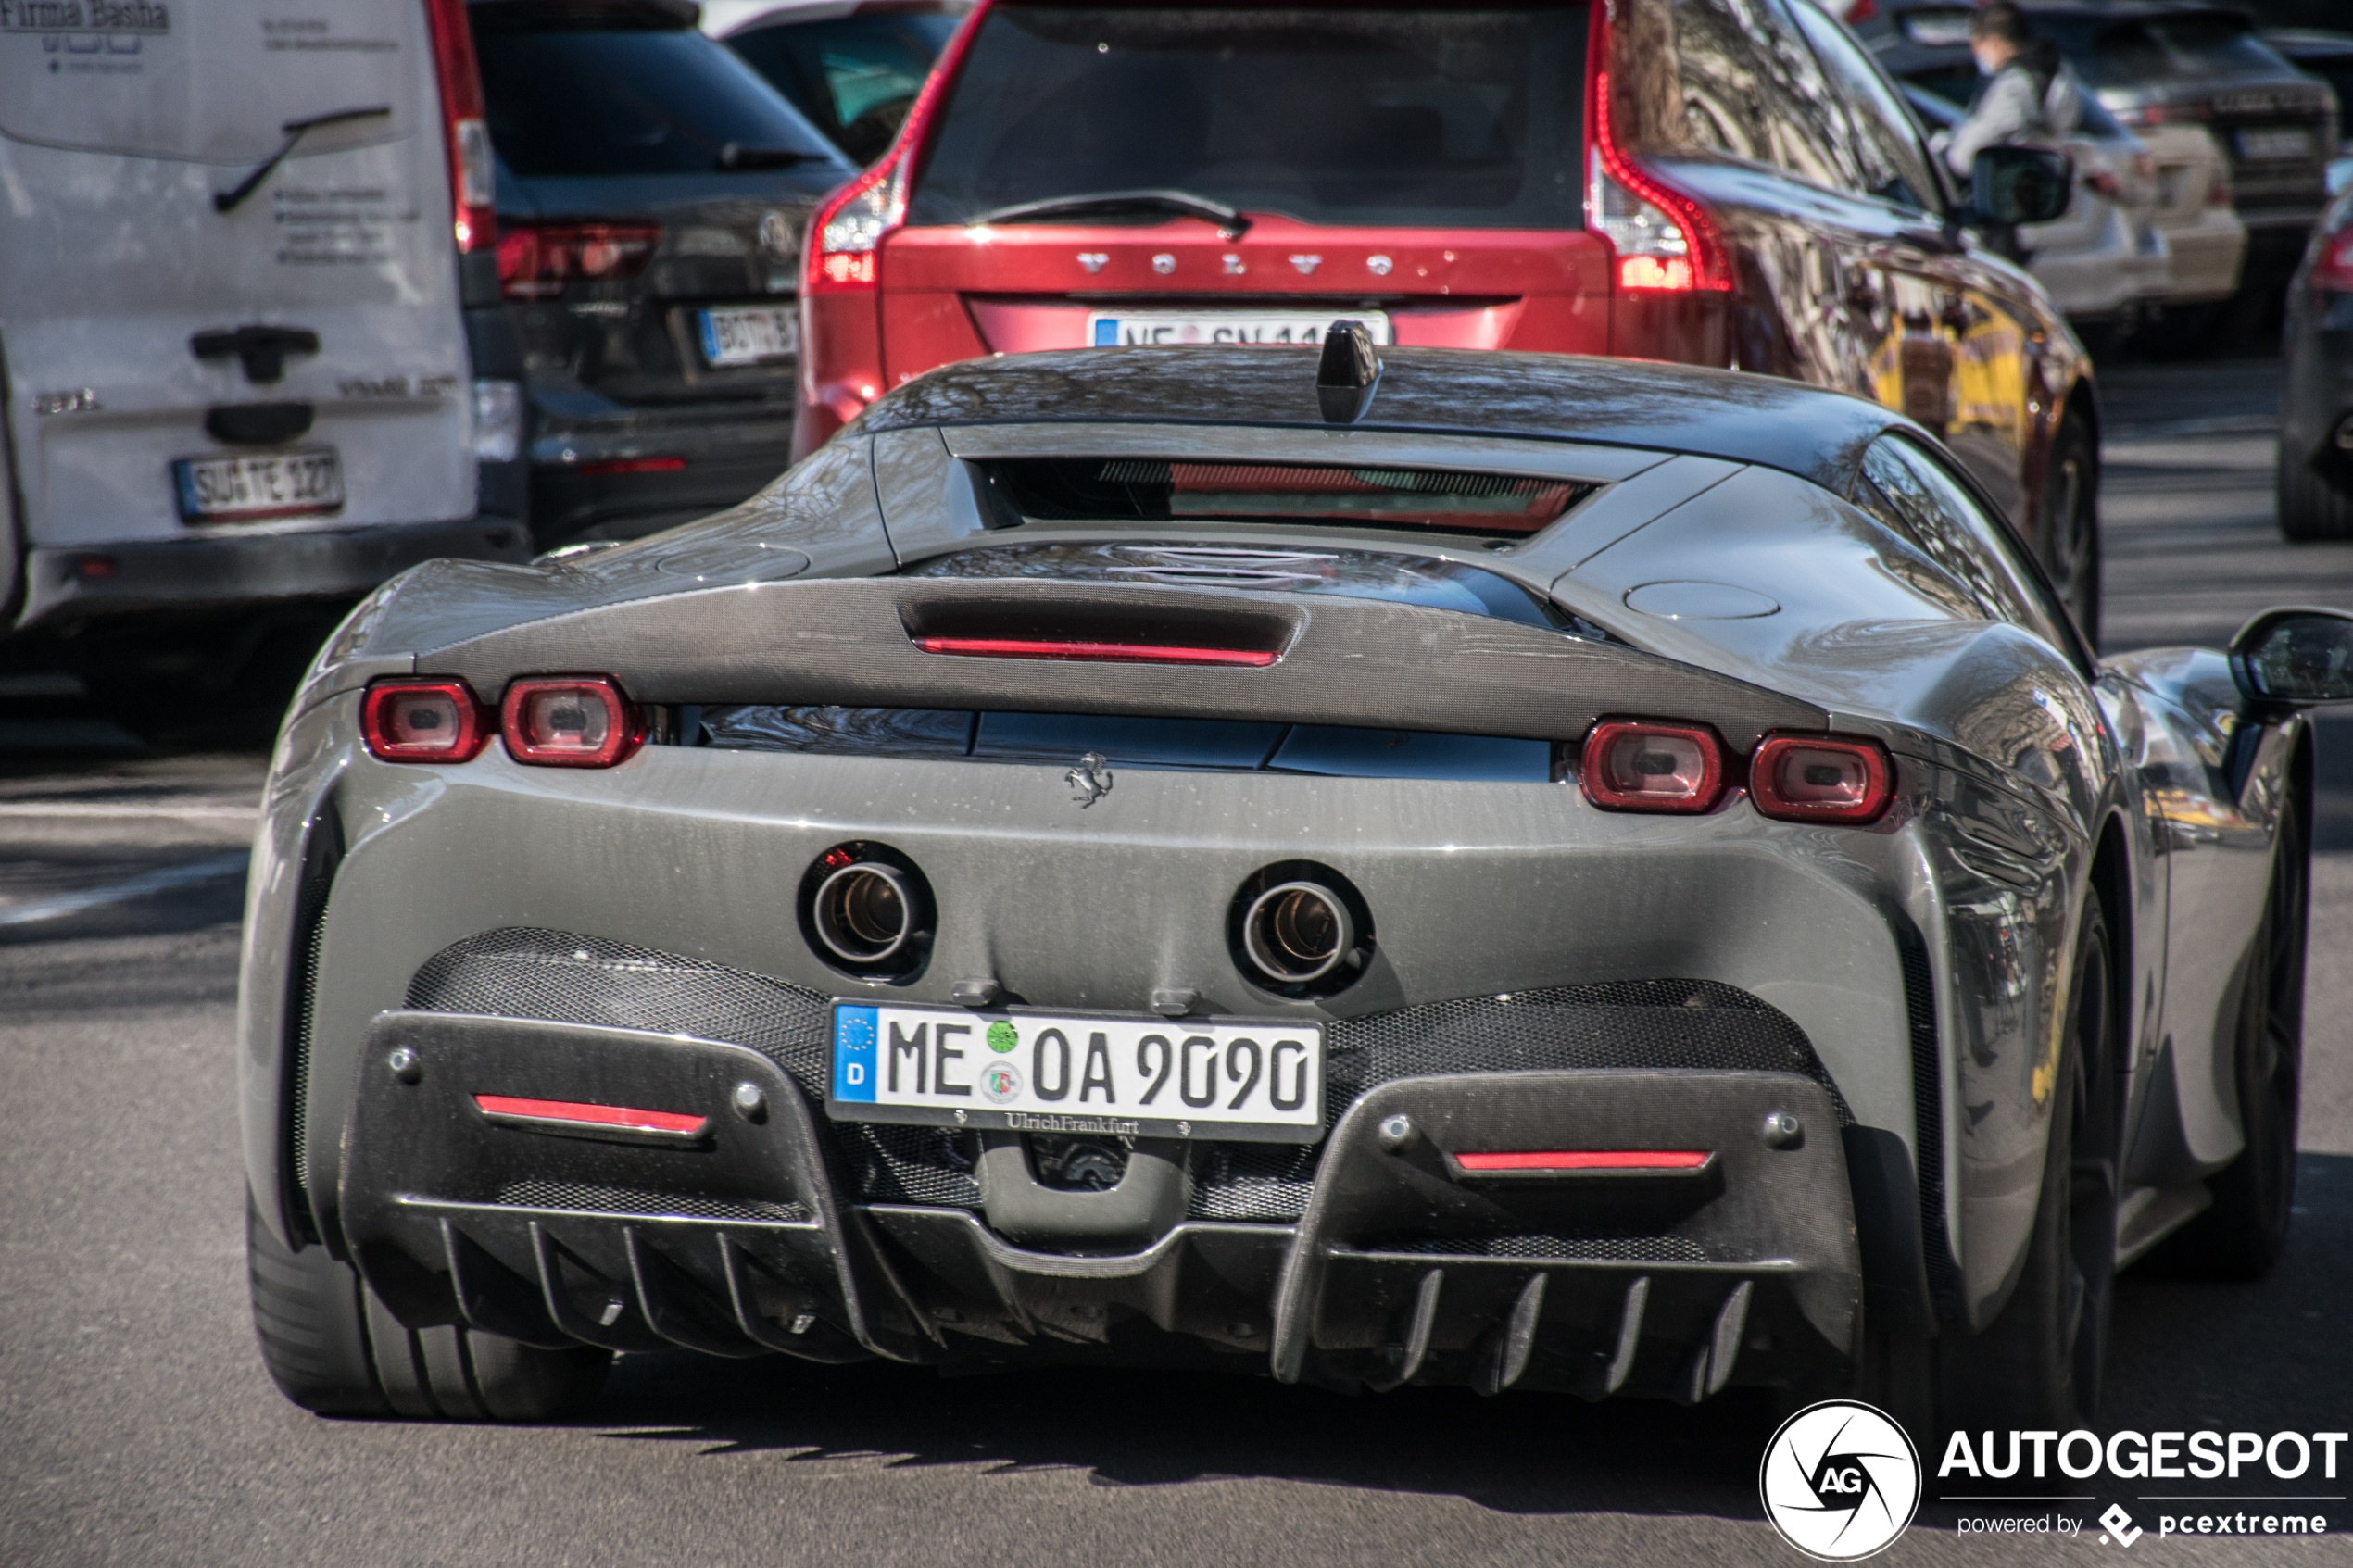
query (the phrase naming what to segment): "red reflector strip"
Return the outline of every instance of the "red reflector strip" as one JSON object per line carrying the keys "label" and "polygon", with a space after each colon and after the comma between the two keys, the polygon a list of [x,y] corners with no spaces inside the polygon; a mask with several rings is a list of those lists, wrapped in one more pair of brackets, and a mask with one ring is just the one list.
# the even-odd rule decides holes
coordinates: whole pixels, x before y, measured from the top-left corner
{"label": "red reflector strip", "polygon": [[598,460],[579,464],[572,470],[585,476],[607,476],[643,473],[684,471],[688,464],[684,457],[648,457],[645,458]]}
{"label": "red reflector strip", "polygon": [[1712,1157],[1709,1151],[1612,1150],[1464,1152],[1453,1157],[1466,1172],[1524,1171],[1634,1170],[1682,1171],[1699,1169]]}
{"label": "red reflector strip", "polygon": [[531,1122],[670,1135],[684,1137],[698,1137],[707,1129],[709,1119],[704,1116],[574,1102],[564,1102],[476,1093],[476,1105],[485,1115]]}
{"label": "red reflector strip", "polygon": [[1280,656],[1275,651],[1123,644],[934,636],[915,639],[918,646],[929,653],[976,657],[1156,663],[1252,668],[1271,667]]}

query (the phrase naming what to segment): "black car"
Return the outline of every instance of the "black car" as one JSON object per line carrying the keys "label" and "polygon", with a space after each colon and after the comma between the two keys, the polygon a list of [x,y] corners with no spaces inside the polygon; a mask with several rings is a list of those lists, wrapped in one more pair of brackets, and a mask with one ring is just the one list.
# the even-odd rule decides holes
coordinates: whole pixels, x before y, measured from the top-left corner
{"label": "black car", "polygon": [[2282,534],[2296,541],[2353,539],[2353,192],[2337,197],[2316,228],[2303,263],[2287,293],[2284,345],[2286,367],[2277,476],[2277,516]]}
{"label": "black car", "polygon": [[941,50],[970,7],[966,0],[787,0],[753,17],[718,29],[716,33],[856,162],[868,165],[887,149]]}
{"label": "black car", "polygon": [[799,365],[798,264],[802,230],[816,201],[856,169],[813,126],[723,45],[695,31],[696,7],[653,0],[479,0],[470,7],[497,157],[499,279],[524,338],[532,427],[532,506],[537,545],[634,537],[740,502],[786,467]]}

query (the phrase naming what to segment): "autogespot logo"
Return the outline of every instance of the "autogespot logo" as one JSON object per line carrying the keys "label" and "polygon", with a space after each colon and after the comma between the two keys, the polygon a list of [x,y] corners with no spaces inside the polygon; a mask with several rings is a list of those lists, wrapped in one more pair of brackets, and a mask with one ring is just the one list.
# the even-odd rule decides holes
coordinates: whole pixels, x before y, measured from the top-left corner
{"label": "autogespot logo", "polygon": [[1760,1495],[1768,1518],[1784,1539],[1801,1552],[1823,1562],[1850,1562],[1871,1556],[1891,1544],[1911,1523],[1920,1500],[1922,1471],[1917,1451],[1903,1429],[1881,1411],[1858,1401],[1829,1400],[1806,1408],[1786,1421],[1768,1442],[1759,1472]]}

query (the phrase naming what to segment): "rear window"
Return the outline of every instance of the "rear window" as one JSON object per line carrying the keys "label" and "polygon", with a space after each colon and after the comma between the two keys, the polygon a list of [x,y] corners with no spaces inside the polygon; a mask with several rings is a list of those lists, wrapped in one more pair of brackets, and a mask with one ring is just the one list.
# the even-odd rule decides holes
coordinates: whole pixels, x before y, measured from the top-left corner
{"label": "rear window", "polygon": [[2036,24],[2046,29],[2084,80],[2094,87],[2125,87],[2173,82],[2199,82],[2245,76],[2277,77],[2290,72],[2287,64],[2242,22],[2222,17],[2153,18],[2105,26],[2095,19],[2056,19]]}
{"label": "rear window", "polygon": [[1488,228],[1580,228],[1585,9],[1065,9],[1013,6],[992,11],[973,44],[910,207],[912,224],[963,224],[1016,204],[1106,192],[1172,188],[1247,210],[1278,212],[1311,222]]}
{"label": "rear window", "polygon": [[856,15],[818,21],[784,24],[731,35],[724,41],[855,161],[868,164],[886,151],[940,52],[961,19],[962,8],[948,10]]}
{"label": "rear window", "polygon": [[505,167],[522,177],[603,176],[771,169],[799,162],[834,162],[837,156],[821,135],[761,78],[723,45],[691,29],[684,13],[653,5],[576,0],[492,0],[471,10],[493,143]]}
{"label": "rear window", "polygon": [[988,464],[989,478],[1023,516],[1044,520],[1252,521],[1301,524],[1355,522],[1388,528],[1426,529],[1508,536],[1530,534],[1551,524],[1592,487],[1571,481],[1433,470],[1125,458],[1007,459]]}

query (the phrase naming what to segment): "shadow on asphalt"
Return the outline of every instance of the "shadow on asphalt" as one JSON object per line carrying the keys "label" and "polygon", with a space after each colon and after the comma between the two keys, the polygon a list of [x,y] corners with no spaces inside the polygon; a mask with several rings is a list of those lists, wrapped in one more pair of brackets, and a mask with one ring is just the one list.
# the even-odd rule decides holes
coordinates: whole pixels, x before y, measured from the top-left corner
{"label": "shadow on asphalt", "polygon": [[[1101,1486],[1164,1486],[1232,1478],[1264,1478],[1457,1499],[1512,1514],[1695,1514],[1757,1520],[1756,1468],[1781,1411],[1770,1393],[1739,1389],[1693,1409],[1635,1399],[1588,1406],[1569,1396],[1531,1392],[1484,1399],[1461,1390],[1415,1388],[1352,1399],[1237,1374],[1080,1369],[953,1379],[895,1364],[817,1367],[778,1359],[728,1363],[681,1353],[623,1357],[590,1424],[619,1441],[689,1446],[711,1456],[771,1453],[795,1462],[883,1457],[902,1467],[972,1466],[1004,1474],[1076,1468]],[[2353,1290],[2353,1157],[2304,1155],[2290,1253],[2271,1279],[2254,1285],[2194,1282],[2128,1273],[2119,1283],[2108,1397],[2095,1425],[2101,1430],[2309,1430],[2315,1389],[2353,1387],[2353,1341],[2329,1331]],[[2113,1501],[2140,1506],[2133,1482],[2054,1483],[2047,1491],[2094,1492],[2093,1515]],[[1935,1455],[1922,1455],[1930,1472],[1920,1524],[1950,1529],[1960,1512],[1936,1501]],[[2259,1486],[2174,1482],[2166,1492],[2333,1489],[2264,1480]]]}

